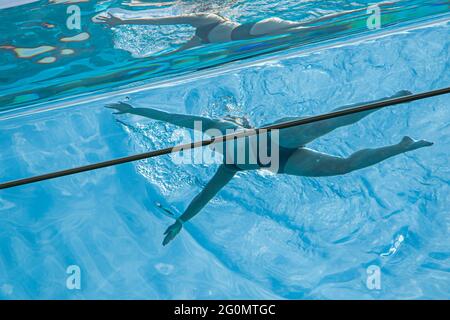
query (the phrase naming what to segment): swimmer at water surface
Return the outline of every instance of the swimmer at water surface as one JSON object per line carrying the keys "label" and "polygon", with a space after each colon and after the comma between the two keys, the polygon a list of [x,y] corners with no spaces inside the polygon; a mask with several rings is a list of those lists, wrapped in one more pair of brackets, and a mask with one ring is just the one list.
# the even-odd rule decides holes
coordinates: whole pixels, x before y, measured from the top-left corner
{"label": "swimmer at water surface", "polygon": [[282,34],[290,32],[300,32],[314,29],[319,27],[311,25],[313,24],[331,19],[354,12],[366,10],[367,9],[358,9],[329,15],[313,20],[301,22],[290,21],[274,17],[265,19],[260,21],[240,24],[214,13],[203,13],[191,14],[163,17],[154,17],[148,16],[148,13],[138,17],[128,18],[124,17],[119,14],[110,12],[106,12],[95,17],[95,22],[100,23],[104,23],[112,27],[120,25],[189,25],[195,28],[195,32],[194,36],[179,48],[175,51],[182,51],[191,48],[210,43],[219,43],[257,38],[266,36]]}

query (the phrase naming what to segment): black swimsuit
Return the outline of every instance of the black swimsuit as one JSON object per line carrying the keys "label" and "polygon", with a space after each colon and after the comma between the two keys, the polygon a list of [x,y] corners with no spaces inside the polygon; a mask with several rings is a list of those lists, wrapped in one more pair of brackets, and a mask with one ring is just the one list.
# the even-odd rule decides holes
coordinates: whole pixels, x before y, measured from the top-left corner
{"label": "black swimsuit", "polygon": [[[231,40],[235,41],[236,40],[243,40],[258,37],[251,34],[250,32],[253,27],[257,22],[251,22],[249,23],[245,23],[238,26],[232,30],[231,35]],[[213,29],[219,25],[224,23],[229,20],[224,18],[224,20],[211,23],[197,28],[195,34],[198,37],[202,40],[202,43],[209,43],[211,42],[208,37],[210,33]]]}
{"label": "black swimsuit", "polygon": [[[278,160],[279,164],[277,173],[285,173],[285,168],[287,163],[289,159],[300,147],[290,148],[277,145],[278,149]],[[255,169],[268,168],[272,167],[273,164],[271,160],[269,163],[262,163],[258,153],[256,161],[255,168],[245,168],[249,164],[243,164],[244,168],[239,168],[239,164],[225,164],[229,168],[238,171]],[[271,147],[270,137],[268,142],[267,140],[267,149],[266,154],[272,158],[273,154]],[[224,155],[227,151],[225,147],[224,147]]]}
{"label": "black swimsuit", "polygon": [[214,28],[223,23],[225,22],[223,21],[219,21],[217,22],[216,22],[199,27],[196,30],[195,35],[201,39],[202,43],[210,43],[209,39],[208,38],[209,34]]}
{"label": "black swimsuit", "polygon": [[256,23],[257,22],[252,22],[250,23],[245,23],[238,26],[232,30],[231,37],[232,40],[243,40],[257,37],[259,37],[251,34],[251,30]]}
{"label": "black swimsuit", "polygon": [[[257,38],[264,35],[254,35],[250,32],[257,22],[248,22],[250,23],[245,23],[238,26],[234,28],[231,32],[231,40],[234,41],[239,40],[243,40]],[[211,42],[208,37],[210,32],[216,27],[224,22],[229,21],[225,19],[222,21],[214,22],[201,27],[197,27],[195,35],[202,40],[202,43],[209,43]],[[282,30],[287,30],[296,27],[293,25],[288,26],[279,29]],[[301,25],[300,23],[297,25]]]}
{"label": "black swimsuit", "polygon": [[[298,148],[291,148],[283,147],[278,145],[278,150],[279,154],[278,157],[279,165],[277,173],[284,173],[287,162],[292,155],[292,154],[298,150]],[[261,163],[261,162],[258,156],[257,162],[261,169],[262,168],[269,168],[272,166],[272,162],[265,164]],[[271,148],[270,149],[271,144],[269,144],[269,152],[271,157],[272,157],[272,153]]]}

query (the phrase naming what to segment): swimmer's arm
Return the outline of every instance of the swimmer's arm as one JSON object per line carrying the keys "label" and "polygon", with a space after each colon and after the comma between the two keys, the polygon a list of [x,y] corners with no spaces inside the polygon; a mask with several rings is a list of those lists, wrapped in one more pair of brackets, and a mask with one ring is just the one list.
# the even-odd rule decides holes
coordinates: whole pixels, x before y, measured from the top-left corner
{"label": "swimmer's arm", "polygon": [[203,131],[215,126],[215,121],[211,119],[205,117],[190,115],[171,113],[166,112],[150,108],[134,108],[127,113],[138,115],[156,120],[167,122],[178,126],[191,129],[195,129],[195,124],[197,121],[197,125],[201,125]]}
{"label": "swimmer's arm", "polygon": [[200,14],[194,14],[174,16],[162,17],[149,17],[133,18],[119,17],[109,14],[105,16],[101,16],[97,17],[97,20],[110,25],[130,24],[135,25],[168,25],[185,24],[190,25],[194,27],[200,27],[207,24],[212,23],[217,21],[216,15]]}
{"label": "swimmer's arm", "polygon": [[195,130],[197,128],[204,132],[204,131],[214,128],[220,130],[224,134],[226,129],[233,129],[238,127],[230,123],[199,116],[171,113],[166,112],[150,108],[133,108],[130,104],[122,102],[118,103],[113,103],[106,106],[106,107],[117,110],[116,114],[125,114],[125,113],[138,115],[152,119],[167,122],[182,127]]}
{"label": "swimmer's arm", "polygon": [[146,18],[148,17],[140,18],[122,18],[125,24],[148,25],[164,25],[187,24],[191,24],[195,23],[195,19],[191,16],[187,15],[184,15],[180,16],[163,17],[151,18]]}
{"label": "swimmer's arm", "polygon": [[213,198],[233,177],[238,171],[231,169],[225,165],[221,165],[216,173],[201,192],[194,198],[185,211],[182,216],[179,217],[179,220],[184,223],[191,219]]}
{"label": "swimmer's arm", "polygon": [[181,230],[184,222],[186,222],[195,216],[226,184],[230,181],[237,171],[229,168],[222,164],[214,176],[208,183],[204,189],[195,197],[186,210],[183,215],[178,218],[174,224],[170,226],[164,233],[165,237],[163,241],[163,245],[167,245],[171,241],[172,241]]}

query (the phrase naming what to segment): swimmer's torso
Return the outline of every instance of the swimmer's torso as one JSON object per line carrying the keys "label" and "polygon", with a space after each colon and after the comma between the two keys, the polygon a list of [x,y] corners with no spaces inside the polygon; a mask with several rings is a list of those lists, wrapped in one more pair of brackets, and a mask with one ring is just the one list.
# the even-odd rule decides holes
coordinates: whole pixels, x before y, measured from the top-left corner
{"label": "swimmer's torso", "polygon": [[276,135],[268,133],[263,135],[256,135],[234,139],[230,139],[223,143],[219,143],[210,146],[211,149],[223,155],[223,163],[237,170],[255,170],[263,168],[267,169],[273,172],[282,172],[286,163],[289,158],[298,148],[286,148],[279,145],[278,140],[278,132]]}
{"label": "swimmer's torso", "polygon": [[296,27],[299,27],[300,24],[295,22],[282,20],[277,18],[270,18],[257,22],[252,22],[241,24],[228,20],[219,16],[216,16],[210,20],[212,22],[196,28],[196,36],[204,43],[215,43],[249,39],[274,33]]}

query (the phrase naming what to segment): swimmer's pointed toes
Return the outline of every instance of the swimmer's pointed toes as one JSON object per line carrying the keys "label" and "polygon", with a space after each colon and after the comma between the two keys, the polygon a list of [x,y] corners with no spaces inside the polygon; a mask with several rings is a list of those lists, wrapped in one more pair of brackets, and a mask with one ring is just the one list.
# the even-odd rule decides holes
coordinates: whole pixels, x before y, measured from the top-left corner
{"label": "swimmer's pointed toes", "polygon": [[422,146],[426,147],[433,146],[434,144],[434,142],[432,142],[425,140],[420,140],[422,141],[418,141],[422,143]]}
{"label": "swimmer's pointed toes", "polygon": [[405,136],[400,143],[405,149],[405,150],[410,151],[425,147],[429,147],[433,145],[435,143],[424,140],[415,140],[410,137],[406,136]]}

